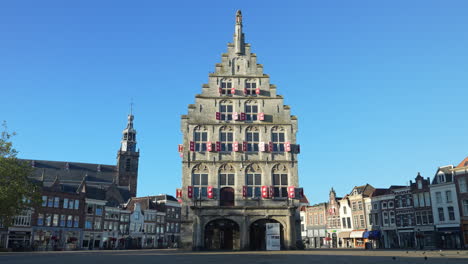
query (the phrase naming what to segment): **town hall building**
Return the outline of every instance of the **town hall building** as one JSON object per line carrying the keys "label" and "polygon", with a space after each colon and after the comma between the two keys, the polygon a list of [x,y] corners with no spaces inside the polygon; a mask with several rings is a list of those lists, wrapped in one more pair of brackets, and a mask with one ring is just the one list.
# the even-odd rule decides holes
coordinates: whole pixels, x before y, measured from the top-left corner
{"label": "town hall building", "polygon": [[261,250],[266,248],[265,227],[270,223],[279,223],[281,248],[292,249],[296,247],[296,241],[301,239],[299,226],[300,222],[297,210],[302,193],[299,187],[297,156],[301,150],[296,142],[297,118],[290,113],[290,107],[284,104],[283,96],[277,94],[277,87],[270,83],[270,76],[263,73],[263,65],[257,63],[257,55],[251,52],[251,45],[245,42],[241,12],[237,10],[234,38],[233,43],[229,43],[227,53],[222,54],[221,63],[216,64],[214,72],[209,74],[208,83],[203,85],[201,93],[195,96],[195,103],[188,106],[188,114],[181,117],[181,130],[183,134],[183,144],[179,145],[179,152],[182,158],[182,188],[177,190],[177,195],[182,204],[181,247],[190,249]]}

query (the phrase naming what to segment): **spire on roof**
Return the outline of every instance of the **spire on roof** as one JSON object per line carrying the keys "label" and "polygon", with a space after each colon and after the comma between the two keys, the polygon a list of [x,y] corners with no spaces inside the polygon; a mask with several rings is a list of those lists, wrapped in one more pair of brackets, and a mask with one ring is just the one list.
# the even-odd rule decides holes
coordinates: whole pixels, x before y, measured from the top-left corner
{"label": "spire on roof", "polygon": [[238,10],[236,14],[236,21],[234,38],[235,52],[235,53],[239,55],[244,54],[244,35],[242,31],[242,14],[240,10]]}

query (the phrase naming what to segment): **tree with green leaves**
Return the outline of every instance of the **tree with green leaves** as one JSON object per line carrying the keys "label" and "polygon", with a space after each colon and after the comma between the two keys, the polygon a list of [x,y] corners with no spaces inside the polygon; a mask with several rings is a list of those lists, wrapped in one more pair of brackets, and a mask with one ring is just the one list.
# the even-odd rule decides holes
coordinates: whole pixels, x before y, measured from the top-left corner
{"label": "tree with green leaves", "polygon": [[28,176],[32,175],[33,169],[27,162],[17,159],[17,152],[14,148],[11,139],[16,133],[9,133],[7,127],[5,120],[2,125],[2,131],[0,137],[0,223],[6,226],[10,226],[12,223],[15,216],[20,214],[25,210],[38,206],[41,199],[41,185],[32,181]]}

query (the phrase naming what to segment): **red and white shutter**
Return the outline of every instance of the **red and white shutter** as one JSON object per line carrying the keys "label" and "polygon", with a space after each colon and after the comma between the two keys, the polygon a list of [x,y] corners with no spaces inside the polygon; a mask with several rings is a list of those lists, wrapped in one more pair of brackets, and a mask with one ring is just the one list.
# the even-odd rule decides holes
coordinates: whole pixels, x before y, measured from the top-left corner
{"label": "red and white shutter", "polygon": [[259,142],[259,151],[264,152],[265,150],[265,143],[263,142]]}
{"label": "red and white shutter", "polygon": [[206,147],[207,151],[211,152],[212,150],[212,143],[213,142],[210,141],[206,142]]}
{"label": "red and white shutter", "polygon": [[221,151],[221,143],[222,142],[218,141],[216,143],[216,150],[217,152]]}
{"label": "red and white shutter", "polygon": [[256,88],[255,91],[255,92],[258,96],[260,93],[260,88]]}
{"label": "red and white shutter", "polygon": [[243,186],[242,193],[242,195],[245,199],[247,196],[247,186]]}
{"label": "red and white shutter", "polygon": [[221,113],[220,112],[216,112],[216,120],[220,120],[221,118]]}
{"label": "red and white shutter", "polygon": [[291,150],[291,146],[290,142],[285,142],[285,150],[286,152],[290,152]]}
{"label": "red and white shutter", "polygon": [[269,186],[269,197],[271,198],[275,197],[274,186]]}
{"label": "red and white shutter", "polygon": [[182,189],[176,189],[176,198],[181,198],[182,196]]}
{"label": "red and white shutter", "polygon": [[179,154],[181,152],[183,152],[183,144],[178,144],[178,150]]}
{"label": "red and white shutter", "polygon": [[188,198],[192,198],[193,196],[193,186],[188,186],[187,189],[187,196]]}
{"label": "red and white shutter", "polygon": [[295,187],[293,186],[289,186],[288,189],[288,197],[291,198],[295,198]]}
{"label": "red and white shutter", "polygon": [[221,86],[218,90],[218,91],[221,96],[222,92],[222,90]]}
{"label": "red and white shutter", "polygon": [[208,186],[207,191],[207,195],[209,199],[213,199],[214,195],[213,197],[213,186]]}
{"label": "red and white shutter", "polygon": [[264,113],[262,112],[261,111],[258,115],[260,121],[264,121]]}
{"label": "red and white shutter", "polygon": [[246,118],[246,114],[245,113],[241,113],[241,117],[240,120],[244,121]]}
{"label": "red and white shutter", "polygon": [[262,186],[261,188],[261,192],[262,198],[269,198],[269,187],[267,186]]}
{"label": "red and white shutter", "polygon": [[195,142],[194,141],[190,141],[190,151],[195,151]]}
{"label": "red and white shutter", "polygon": [[234,141],[233,144],[233,150],[234,152],[238,152],[239,150],[239,145],[237,141]]}
{"label": "red and white shutter", "polygon": [[237,112],[233,112],[233,120],[238,120],[239,116]]}
{"label": "red and white shutter", "polygon": [[247,88],[244,88],[244,95],[247,95]]}
{"label": "red and white shutter", "polygon": [[273,148],[274,150],[273,146],[273,142],[269,142],[268,147],[269,145],[268,149],[269,147],[269,152],[273,152]]}
{"label": "red and white shutter", "polygon": [[231,89],[231,94],[234,95],[236,91],[236,90],[233,86]]}
{"label": "red and white shutter", "polygon": [[247,142],[245,141],[244,140],[242,148],[245,153],[247,150]]}

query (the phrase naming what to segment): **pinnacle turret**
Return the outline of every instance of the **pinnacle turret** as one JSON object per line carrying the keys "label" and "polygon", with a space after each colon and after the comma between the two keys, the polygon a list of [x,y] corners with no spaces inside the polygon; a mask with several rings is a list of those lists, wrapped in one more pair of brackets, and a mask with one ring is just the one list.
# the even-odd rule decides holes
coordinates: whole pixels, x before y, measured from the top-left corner
{"label": "pinnacle turret", "polygon": [[123,130],[122,134],[123,133],[121,144],[121,151],[130,151],[135,152],[136,150],[136,131],[133,126],[134,115],[133,115],[131,110],[131,112],[128,116],[127,127]]}
{"label": "pinnacle turret", "polygon": [[239,55],[244,54],[244,35],[242,31],[242,14],[240,10],[238,10],[236,14],[236,21],[234,38],[235,52],[235,53]]}

